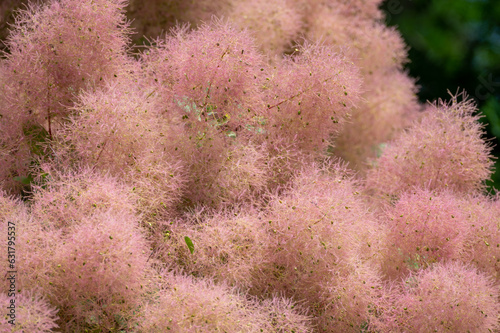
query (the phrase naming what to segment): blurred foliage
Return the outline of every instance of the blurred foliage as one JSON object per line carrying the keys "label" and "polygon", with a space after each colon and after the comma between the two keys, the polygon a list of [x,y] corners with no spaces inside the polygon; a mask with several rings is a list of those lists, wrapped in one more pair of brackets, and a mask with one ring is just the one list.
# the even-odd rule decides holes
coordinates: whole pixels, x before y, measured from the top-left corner
{"label": "blurred foliage", "polygon": [[[3,42],[8,37],[10,25],[14,23],[14,14],[15,10],[20,9],[26,8],[25,5],[28,2],[24,0],[0,0],[0,51],[7,51],[5,44]],[[31,1],[36,2],[37,1]]]}
{"label": "blurred foliage", "polygon": [[[486,125],[487,135],[494,147],[494,156],[500,157],[500,4],[499,0],[386,0],[382,7],[386,15],[387,24],[398,28],[409,47],[410,62],[407,66],[411,76],[418,78],[418,83],[421,87],[419,97],[422,102],[449,98],[448,90],[454,93],[465,89],[470,96],[475,99],[483,116],[482,120]],[[500,163],[497,159],[496,171],[490,184],[491,188],[500,189]]]}

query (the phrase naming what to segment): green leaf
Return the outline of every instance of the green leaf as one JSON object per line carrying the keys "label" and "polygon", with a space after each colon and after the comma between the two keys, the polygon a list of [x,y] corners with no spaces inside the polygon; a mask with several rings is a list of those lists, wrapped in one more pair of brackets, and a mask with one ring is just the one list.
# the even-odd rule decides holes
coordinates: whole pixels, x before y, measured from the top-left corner
{"label": "green leaf", "polygon": [[190,251],[192,255],[194,251],[194,245],[191,239],[187,236],[184,237],[186,238],[184,238],[188,248]]}
{"label": "green leaf", "polygon": [[34,180],[31,175],[26,176],[28,177],[22,176],[14,177],[13,180],[20,182],[24,185],[30,185],[33,181]]}
{"label": "green leaf", "polygon": [[43,149],[41,145],[47,142],[49,138],[49,134],[47,130],[42,126],[38,124],[34,123],[28,123],[23,126],[23,133],[27,139],[28,144],[29,142],[30,149],[32,153],[41,156],[43,153]]}
{"label": "green leaf", "polygon": [[381,157],[384,151],[388,146],[388,144],[386,143],[382,143],[375,147],[375,149],[377,158]]}
{"label": "green leaf", "polygon": [[489,123],[491,133],[498,138],[500,135],[500,103],[496,101],[495,97],[490,97],[484,106],[481,110],[486,117],[487,123]]}

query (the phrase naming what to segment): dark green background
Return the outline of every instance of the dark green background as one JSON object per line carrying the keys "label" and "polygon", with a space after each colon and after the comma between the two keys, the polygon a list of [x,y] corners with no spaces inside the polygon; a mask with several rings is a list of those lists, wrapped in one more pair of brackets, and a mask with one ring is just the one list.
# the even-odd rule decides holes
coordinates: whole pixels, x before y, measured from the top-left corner
{"label": "dark green background", "polygon": [[[419,98],[423,102],[449,98],[448,90],[454,93],[465,89],[469,96],[474,99],[483,115],[482,121],[486,124],[487,136],[495,147],[493,152],[498,158],[500,154],[500,113],[500,0],[494,0],[386,0],[382,7],[387,16],[386,24],[397,27],[409,47],[410,62],[407,66],[411,76],[417,78],[420,89]],[[500,161],[496,159],[496,172],[493,176],[493,181],[488,183],[490,190],[500,189]]]}

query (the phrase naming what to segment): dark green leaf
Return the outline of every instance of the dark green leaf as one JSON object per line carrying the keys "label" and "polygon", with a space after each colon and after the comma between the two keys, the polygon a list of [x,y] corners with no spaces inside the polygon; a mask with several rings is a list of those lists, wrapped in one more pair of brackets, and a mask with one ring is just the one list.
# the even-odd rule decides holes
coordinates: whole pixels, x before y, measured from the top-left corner
{"label": "dark green leaf", "polygon": [[186,238],[184,238],[189,250],[190,250],[191,254],[193,254],[194,250],[194,245],[191,239],[187,236],[184,237]]}
{"label": "dark green leaf", "polygon": [[13,179],[16,181],[20,182],[24,185],[30,185],[33,181],[33,179],[31,175],[26,176],[28,177],[22,176],[14,177]]}

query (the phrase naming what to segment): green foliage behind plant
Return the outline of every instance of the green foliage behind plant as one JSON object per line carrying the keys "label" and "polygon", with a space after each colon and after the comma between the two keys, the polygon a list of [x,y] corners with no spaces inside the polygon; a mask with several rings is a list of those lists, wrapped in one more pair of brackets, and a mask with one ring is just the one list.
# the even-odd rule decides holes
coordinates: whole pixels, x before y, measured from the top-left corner
{"label": "green foliage behind plant", "polygon": [[[481,1],[459,0],[442,0],[436,1],[414,0],[386,0],[383,5],[389,25],[397,26],[410,48],[409,53],[410,62],[407,66],[412,76],[420,78],[417,83],[421,86],[419,97],[422,102],[448,97],[447,90],[455,91],[464,89],[476,100],[490,139],[495,146],[494,153],[496,157],[500,156],[500,148],[498,140],[500,136],[500,28],[499,24],[500,10],[500,2],[492,0]],[[496,171],[488,185],[492,188],[500,189],[500,166],[497,162]]]}

